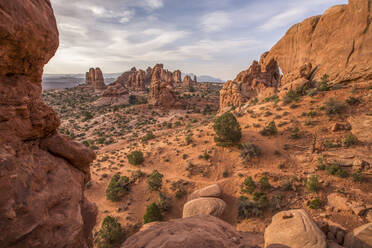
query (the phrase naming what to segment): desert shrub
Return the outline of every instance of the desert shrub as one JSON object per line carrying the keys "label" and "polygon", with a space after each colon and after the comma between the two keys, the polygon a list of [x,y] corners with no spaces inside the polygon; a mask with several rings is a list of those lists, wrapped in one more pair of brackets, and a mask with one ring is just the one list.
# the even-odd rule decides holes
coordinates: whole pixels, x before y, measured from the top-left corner
{"label": "desert shrub", "polygon": [[242,161],[247,162],[256,157],[259,157],[261,154],[262,153],[260,148],[256,145],[249,142],[242,144],[239,145],[240,151],[240,157],[244,160]]}
{"label": "desert shrub", "polygon": [[167,211],[171,209],[171,198],[167,197],[164,193],[159,191],[158,193],[159,195],[159,200],[157,204],[158,208],[162,211]]}
{"label": "desert shrub", "polygon": [[157,191],[161,189],[162,185],[162,181],[163,175],[156,170],[154,170],[149,176],[147,180],[147,184],[148,184],[150,190],[153,191]]}
{"label": "desert shrub", "polygon": [[255,183],[252,178],[251,176],[247,177],[246,177],[241,186],[241,191],[245,193],[253,193],[253,191],[254,191],[256,187]]}
{"label": "desert shrub", "polygon": [[319,198],[315,198],[317,199],[311,200],[308,204],[309,208],[313,209],[317,209],[321,208],[322,204],[322,202]]}
{"label": "desert shrub", "polygon": [[293,190],[293,186],[291,181],[290,180],[286,180],[286,182],[285,180],[281,186],[284,191],[289,191]]}
{"label": "desert shrub", "polygon": [[157,204],[154,202],[151,203],[151,204],[147,206],[146,211],[146,212],[143,217],[144,221],[144,224],[157,221],[162,221],[163,217],[162,216],[161,211]]}
{"label": "desert shrub", "polygon": [[265,208],[269,206],[269,204],[266,194],[262,192],[254,192],[253,195],[253,199],[257,204],[258,207],[262,209]]}
{"label": "desert shrub", "polygon": [[263,129],[263,130],[260,131],[261,135],[266,136],[271,136],[277,134],[277,128],[275,122],[276,121],[272,121],[266,125]]}
{"label": "desert shrub", "polygon": [[301,135],[300,134],[299,128],[298,127],[294,127],[291,131],[291,133],[289,138],[292,139],[299,139]]}
{"label": "desert shrub", "polygon": [[306,187],[309,191],[316,192],[318,191],[319,187],[318,177],[316,175],[312,175],[311,177],[307,179],[306,183]]}
{"label": "desert shrub", "polygon": [[239,219],[247,219],[253,217],[258,217],[262,215],[263,211],[259,206],[258,203],[250,200],[246,197],[244,196],[240,196],[239,201],[238,211],[238,215]]}
{"label": "desert shrub", "polygon": [[260,187],[262,190],[266,190],[271,188],[271,185],[270,184],[267,176],[263,176],[263,178],[262,176],[259,182]]}
{"label": "desert shrub", "polygon": [[152,131],[148,131],[150,132],[147,132],[145,136],[142,137],[142,142],[146,142],[147,141],[155,138],[155,136]]}
{"label": "desert shrub", "polygon": [[351,134],[350,134],[346,136],[345,136],[343,140],[343,144],[347,147],[349,147],[353,145],[357,144],[358,140],[357,137]]}
{"label": "desert shrub", "polygon": [[191,133],[190,135],[189,133],[185,138],[186,145],[188,145],[192,143],[193,142],[192,137]]}
{"label": "desert shrub", "polygon": [[140,151],[135,151],[131,152],[128,156],[127,154],[128,161],[130,164],[135,165],[139,165],[143,163],[144,162],[143,153]]}
{"label": "desert shrub", "polygon": [[317,90],[320,91],[329,91],[331,87],[330,87],[328,83],[329,83],[329,76],[326,74],[325,73],[322,77],[320,82],[318,83],[317,84]]}
{"label": "desert shrub", "polygon": [[333,115],[340,114],[345,110],[345,105],[342,103],[337,101],[332,98],[329,99],[329,100],[325,102],[324,107],[325,112],[329,115]]}
{"label": "desert shrub", "polygon": [[337,176],[341,178],[345,178],[348,177],[348,172],[346,170],[342,169],[340,165],[336,164],[332,164],[334,165],[327,166],[326,170],[329,175],[333,175]]}
{"label": "desert shrub", "polygon": [[216,118],[216,119],[213,126],[214,130],[216,133],[215,140],[219,145],[226,146],[230,146],[240,141],[242,135],[241,130],[239,123],[233,114],[229,112],[227,112],[222,115]]}
{"label": "desert shrub", "polygon": [[356,98],[351,96],[348,98],[347,98],[345,102],[350,105],[357,105],[361,103],[361,102],[360,98]]}
{"label": "desert shrub", "polygon": [[98,248],[112,248],[119,247],[121,242],[124,238],[124,234],[121,226],[114,217],[108,216],[106,216],[103,221],[101,227],[101,228],[98,232],[96,237],[95,238],[95,243]]}
{"label": "desert shrub", "polygon": [[119,176],[121,175],[117,173],[112,177],[110,182],[106,190],[106,197],[108,200],[115,201],[119,201],[124,195],[128,190],[129,184],[129,178],[125,176]]}
{"label": "desert shrub", "polygon": [[351,174],[351,176],[354,182],[361,182],[363,180],[363,176],[362,172],[358,171],[359,172],[355,172]]}

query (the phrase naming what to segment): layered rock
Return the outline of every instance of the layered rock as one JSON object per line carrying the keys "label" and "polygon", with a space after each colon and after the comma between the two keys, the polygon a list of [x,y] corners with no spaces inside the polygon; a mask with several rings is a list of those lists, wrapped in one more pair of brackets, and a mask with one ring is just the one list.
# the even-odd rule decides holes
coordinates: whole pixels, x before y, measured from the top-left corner
{"label": "layered rock", "polygon": [[104,82],[104,78],[101,69],[99,68],[93,69],[95,68],[90,68],[88,73],[87,71],[86,74],[86,84],[89,85],[94,86],[92,87],[96,90],[103,90],[107,87],[106,86]]}
{"label": "layered rock", "polygon": [[234,230],[232,226],[212,216],[196,216],[191,218],[172,220],[167,222],[162,222],[154,224],[144,230],[137,233],[128,238],[120,248],[187,248],[192,247],[205,248],[209,247],[218,248],[248,248],[253,247],[249,242],[244,240],[242,236],[238,232]]}
{"label": "layered rock", "polygon": [[89,177],[89,165],[95,156],[94,152],[62,135],[57,134],[56,130],[60,123],[59,118],[52,109],[44,104],[41,98],[41,82],[43,67],[54,54],[58,46],[58,32],[54,15],[49,0],[14,0],[0,2],[0,53],[2,57],[0,64],[0,187],[2,193],[0,197],[0,242],[2,247],[91,247],[91,231],[95,223],[96,208],[85,199],[83,191],[85,183]]}
{"label": "layered rock", "polygon": [[169,71],[164,69],[162,64],[157,64],[153,69],[149,97],[149,103],[158,106],[162,107],[169,108],[175,107],[177,103],[177,99],[173,84],[173,74]]}
{"label": "layered rock", "polygon": [[326,239],[324,234],[317,226],[311,218],[302,208],[298,210],[294,210],[284,211],[280,212],[273,216],[271,224],[265,229],[265,248],[272,247],[280,247],[303,248],[326,248],[327,246]]}
{"label": "layered rock", "polygon": [[324,74],[328,74],[330,80],[335,82],[362,81],[372,79],[372,62],[371,58],[372,44],[372,32],[370,24],[372,19],[371,10],[371,0],[349,0],[349,5],[338,5],[330,8],[322,15],[311,17],[302,22],[291,27],[280,41],[270,50],[265,59],[264,64],[270,63],[274,59],[280,67],[284,75],[282,82],[284,85],[301,76],[293,74],[306,64],[312,64],[314,72],[312,77],[319,80]]}
{"label": "layered rock", "polygon": [[240,107],[249,100],[254,98],[258,98],[267,97],[275,93],[280,84],[280,72],[277,63],[273,60],[269,63],[264,66],[263,62],[268,54],[266,53],[261,56],[260,62],[254,61],[248,70],[240,72],[237,76],[233,81],[227,81],[220,92],[220,110],[231,106],[236,107]]}

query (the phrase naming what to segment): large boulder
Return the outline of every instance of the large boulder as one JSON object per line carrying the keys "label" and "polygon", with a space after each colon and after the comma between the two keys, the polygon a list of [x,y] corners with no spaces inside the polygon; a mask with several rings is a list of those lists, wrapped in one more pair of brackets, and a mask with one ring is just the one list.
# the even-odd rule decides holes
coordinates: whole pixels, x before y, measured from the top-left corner
{"label": "large boulder", "polygon": [[197,216],[189,218],[172,220],[167,222],[157,223],[131,236],[122,244],[121,248],[213,248],[248,248],[253,247],[251,244],[244,240],[243,237],[228,224],[223,221],[211,216]]}
{"label": "large boulder", "polygon": [[204,197],[206,198],[198,198],[190,201],[185,204],[183,210],[183,218],[187,218],[193,216],[211,215],[217,217],[221,216],[223,213],[226,207],[226,203],[222,200],[218,198],[208,197]]}
{"label": "large boulder", "polygon": [[221,188],[218,184],[214,184],[195,191],[188,197],[188,201],[190,201],[197,198],[204,197],[211,197],[220,198],[222,194],[222,192]]}
{"label": "large boulder", "polygon": [[282,81],[282,85],[289,83],[295,79],[301,77],[301,75],[294,75],[300,68],[307,64],[311,64],[314,71],[312,77],[318,80],[325,74],[328,74],[330,80],[336,82],[364,81],[372,79],[372,62],[371,58],[372,42],[372,31],[370,25],[371,17],[371,0],[349,0],[349,4],[345,5],[337,5],[328,9],[324,14],[309,18],[300,23],[293,26],[288,30],[283,38],[270,50],[263,62],[265,64],[272,63],[272,60],[276,61],[280,67],[284,76]]}
{"label": "large boulder", "polygon": [[372,223],[368,223],[355,229],[351,232],[346,235],[345,237],[344,246],[348,248],[371,248],[372,246]]}
{"label": "large boulder", "polygon": [[1,247],[15,248],[20,247],[92,247],[92,241],[91,231],[95,223],[96,207],[86,200],[83,192],[85,180],[89,175],[89,165],[95,156],[93,152],[56,134],[56,130],[60,124],[59,119],[55,112],[43,103],[41,96],[42,89],[41,84],[43,67],[55,53],[58,46],[58,31],[50,0],[13,0],[11,1],[0,1],[0,156],[0,241]]}
{"label": "large boulder", "polygon": [[351,125],[352,129],[351,131],[360,141],[368,143],[372,143],[372,131],[371,133],[372,125],[372,116],[367,115],[363,114],[365,115],[361,115],[350,117],[348,121]]}
{"label": "large boulder", "polygon": [[317,226],[308,214],[302,209],[298,210],[294,210],[284,211],[280,212],[273,216],[271,224],[265,229],[265,248],[283,247],[298,248],[327,248],[326,238],[324,234]]}

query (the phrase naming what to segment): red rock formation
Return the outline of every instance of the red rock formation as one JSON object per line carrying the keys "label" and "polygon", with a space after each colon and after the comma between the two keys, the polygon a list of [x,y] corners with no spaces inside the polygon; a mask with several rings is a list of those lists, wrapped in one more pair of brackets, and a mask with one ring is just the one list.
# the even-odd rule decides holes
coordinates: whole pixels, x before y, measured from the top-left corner
{"label": "red rock formation", "polygon": [[95,90],[103,90],[107,87],[106,86],[104,82],[104,78],[101,69],[99,68],[93,69],[95,68],[90,68],[89,72],[86,73],[86,84],[91,85],[92,85]]}
{"label": "red rock formation", "polygon": [[56,129],[60,123],[58,117],[52,109],[44,104],[41,98],[41,82],[43,67],[54,54],[58,46],[58,33],[55,18],[49,0],[14,0],[0,2],[0,53],[2,57],[0,61],[0,182],[0,240],[1,247],[91,247],[91,233],[95,220],[96,208],[85,199],[83,192],[84,184],[89,177],[89,165],[95,156],[94,152],[84,146],[56,133]]}
{"label": "red rock formation", "polygon": [[223,221],[211,216],[205,216],[199,217],[194,216],[189,218],[173,220],[167,222],[149,223],[147,228],[143,228],[144,230],[137,233],[128,238],[120,248],[183,248],[187,247],[204,248],[210,247],[219,248],[240,248],[244,247],[249,248],[254,246],[244,239],[238,232],[234,230],[232,226]]}
{"label": "red rock formation", "polygon": [[179,70],[177,70],[173,72],[173,82],[176,84],[181,84],[182,82],[181,75],[181,71]]}
{"label": "red rock formation", "polygon": [[119,76],[115,82],[112,83],[115,85],[121,85],[129,89],[136,91],[141,91],[145,90],[148,85],[150,85],[151,81],[152,71],[151,67],[148,67],[146,71],[141,70],[141,69],[137,71],[138,70],[134,67],[129,71],[125,72],[120,76]]}
{"label": "red rock formation", "polygon": [[158,64],[153,68],[151,84],[150,86],[149,103],[154,105],[163,107],[167,108],[171,108],[175,106],[177,102],[176,100],[176,96],[173,85],[173,77],[172,73],[164,69],[162,64]]}
{"label": "red rock formation", "polygon": [[220,92],[220,110],[230,106],[239,107],[245,103],[250,99],[257,97],[266,97],[274,93],[275,89],[279,86],[280,82],[280,74],[279,69],[275,61],[272,61],[266,65],[263,65],[262,61],[266,58],[267,53],[264,53],[261,57],[260,62],[254,61],[248,70],[240,72],[237,76],[233,81],[227,81]]}
{"label": "red rock formation", "polygon": [[337,82],[360,81],[372,79],[372,61],[371,57],[372,45],[372,30],[370,25],[372,17],[372,0],[349,0],[349,5],[338,5],[329,9],[322,15],[309,18],[302,22],[291,27],[280,41],[271,49],[264,62],[266,64],[273,60],[277,61],[284,75],[282,83],[285,85],[301,77],[298,73],[300,68],[307,64],[311,64],[315,71],[313,75],[315,79],[320,79],[324,74],[328,74],[331,81]]}

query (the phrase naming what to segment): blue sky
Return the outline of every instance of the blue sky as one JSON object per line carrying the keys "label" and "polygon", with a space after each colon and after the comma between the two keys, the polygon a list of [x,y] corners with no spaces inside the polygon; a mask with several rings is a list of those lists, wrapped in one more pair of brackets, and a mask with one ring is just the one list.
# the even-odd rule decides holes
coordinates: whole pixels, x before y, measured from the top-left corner
{"label": "blue sky", "polygon": [[348,0],[314,0],[310,1],[296,0],[180,0],[51,0],[57,20],[60,36],[60,46],[55,57],[45,66],[45,73],[84,73],[90,67],[101,67],[104,73],[123,72],[134,66],[138,68],[145,68],[161,62],[170,70],[180,69],[184,72],[218,77],[224,80],[233,79],[237,73],[248,68],[252,61],[259,58],[262,53],[270,49],[285,33],[290,26],[311,16],[321,14],[328,8],[337,4],[346,4]]}

